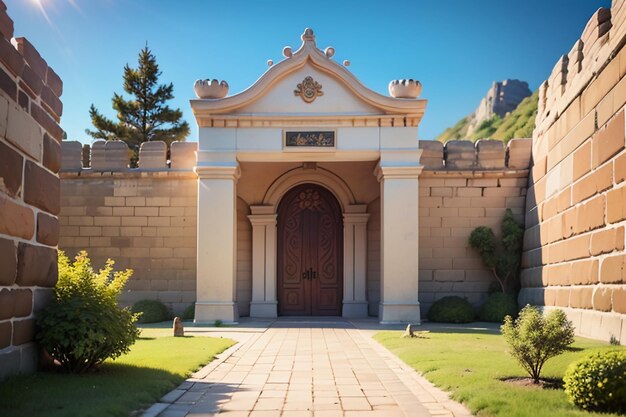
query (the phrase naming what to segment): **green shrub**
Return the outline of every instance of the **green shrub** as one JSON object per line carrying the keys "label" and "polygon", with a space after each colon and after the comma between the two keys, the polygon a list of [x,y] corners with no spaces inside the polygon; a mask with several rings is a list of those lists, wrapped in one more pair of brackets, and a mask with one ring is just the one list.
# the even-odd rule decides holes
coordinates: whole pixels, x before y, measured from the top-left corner
{"label": "green shrub", "polygon": [[134,324],[138,317],[126,308],[119,308],[117,300],[123,287],[132,274],[132,270],[113,272],[114,261],[109,259],[103,268],[96,273],[92,267],[87,252],[81,251],[72,263],[63,251],[59,251],[58,259],[59,277],[54,292],[54,299],[41,313],[37,321],[38,332],[36,338],[42,347],[69,372],[82,373],[97,367],[106,359],[118,357],[127,352],[140,333]]}
{"label": "green shrub", "polygon": [[595,352],[569,366],[563,379],[565,391],[572,403],[582,409],[605,412],[626,412],[626,351],[622,351]]}
{"label": "green shrub", "polygon": [[532,378],[535,383],[539,382],[541,370],[547,360],[563,352],[574,340],[574,329],[572,323],[568,321],[564,312],[560,310],[552,310],[544,316],[538,308],[527,305],[520,312],[518,317],[514,322],[512,316],[507,316],[501,328],[502,333],[511,350],[510,354],[518,361],[521,366]]}
{"label": "green shrub", "polygon": [[195,304],[191,303],[193,304],[190,305],[186,308],[185,309],[182,315],[182,319],[185,320],[193,320],[195,317]]}
{"label": "green shrub", "polygon": [[499,293],[493,293],[489,295],[486,301],[481,307],[479,311],[478,316],[481,321],[502,323],[507,315],[516,318],[518,313],[518,307],[516,299],[512,294],[497,292]]}
{"label": "green shrub", "polygon": [[478,227],[472,231],[468,240],[469,244],[478,251],[484,265],[491,270],[495,278],[499,284],[502,292],[513,292],[517,290],[519,286],[518,274],[521,262],[521,258],[524,230],[523,226],[516,221],[511,210],[507,208],[501,224],[501,233],[502,237],[501,242],[498,242],[494,233],[491,228],[483,226]]}
{"label": "green shrub", "polygon": [[466,299],[456,296],[446,296],[435,302],[431,307],[428,313],[429,320],[434,322],[453,323],[468,323],[474,321],[475,315],[475,311],[473,307]]}
{"label": "green shrub", "polygon": [[162,322],[171,319],[172,315],[168,307],[158,300],[147,300],[141,300],[132,305],[132,311],[139,314],[139,323],[151,323]]}

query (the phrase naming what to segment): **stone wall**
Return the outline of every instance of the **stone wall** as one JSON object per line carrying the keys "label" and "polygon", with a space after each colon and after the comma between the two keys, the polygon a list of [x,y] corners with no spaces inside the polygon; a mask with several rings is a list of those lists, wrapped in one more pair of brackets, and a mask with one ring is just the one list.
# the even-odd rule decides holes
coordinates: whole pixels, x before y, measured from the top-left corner
{"label": "stone wall", "polygon": [[626,166],[624,106],[626,102],[626,49],[622,48],[626,40],[626,1],[613,1],[611,9],[599,9],[590,20],[569,53],[560,57],[549,78],[539,88],[539,107],[533,139],[532,187],[528,191],[522,282],[520,302],[565,310],[580,335],[607,340],[613,337],[626,344],[626,289],[624,239],[624,227],[626,223]]}
{"label": "stone wall", "polygon": [[57,278],[57,245],[59,234],[58,214],[60,209],[59,192],[60,142],[62,138],[62,131],[58,124],[62,113],[61,95],[63,88],[62,81],[26,38],[13,38],[13,22],[7,14],[5,4],[0,0],[0,379],[10,374],[31,372],[36,369],[38,353],[34,343],[35,315],[49,299]]}
{"label": "stone wall", "polygon": [[[139,155],[139,169],[128,169],[129,158],[126,145],[121,142],[95,142],[85,155],[85,149],[79,142],[64,142],[61,194],[61,248],[70,253],[86,248],[96,264],[101,264],[109,257],[115,259],[117,268],[134,268],[135,273],[122,300],[126,305],[145,298],[162,300],[178,313],[195,300],[197,178],[193,171],[195,143],[174,144],[170,162],[166,158],[166,148],[159,142],[144,144]],[[494,281],[492,274],[483,266],[478,255],[468,244],[469,233],[477,226],[491,226],[497,234],[506,209],[511,208],[520,222],[524,220],[523,211],[527,186],[531,144],[529,139],[513,139],[506,147],[501,141],[451,141],[446,144],[421,140],[423,171],[420,177],[420,299],[423,315],[435,300],[447,295],[462,295],[478,306]],[[294,168],[294,164],[267,166],[243,163],[237,203],[237,300],[240,315],[248,316],[252,290],[252,240],[249,203],[257,204],[276,177]],[[327,163],[324,168],[346,179],[358,199],[368,203],[367,295],[370,315],[377,315],[380,299],[380,205],[372,163]]]}
{"label": "stone wall", "polygon": [[423,315],[434,301],[448,295],[465,296],[473,305],[479,305],[484,299],[490,287],[496,283],[491,272],[484,267],[476,250],[469,246],[468,239],[473,229],[480,226],[490,226],[496,235],[500,237],[500,225],[507,208],[511,209],[518,221],[523,224],[525,198],[528,182],[528,170],[531,144],[529,139],[512,139],[506,147],[499,141],[479,141],[475,144],[467,141],[448,141],[445,146],[436,141],[420,141],[420,147],[424,149],[421,163],[426,167],[420,176],[420,205],[419,209],[420,239],[420,264],[419,297]]}
{"label": "stone wall", "polygon": [[[87,250],[95,266],[100,267],[109,258],[114,259],[116,269],[133,268],[134,274],[121,297],[122,304],[127,305],[142,299],[158,299],[167,304],[178,314],[195,301],[196,265],[197,176],[192,172],[189,162],[194,159],[195,144],[182,143],[173,147],[170,165],[179,169],[166,166],[166,148],[159,146],[163,142],[144,144],[139,152],[139,169],[128,169],[129,158],[128,149],[123,142],[94,143],[91,149],[91,169],[82,169],[82,145],[77,142],[64,142],[61,190],[61,236],[59,247],[72,257],[80,250]],[[185,152],[177,152],[179,147],[185,148]]]}

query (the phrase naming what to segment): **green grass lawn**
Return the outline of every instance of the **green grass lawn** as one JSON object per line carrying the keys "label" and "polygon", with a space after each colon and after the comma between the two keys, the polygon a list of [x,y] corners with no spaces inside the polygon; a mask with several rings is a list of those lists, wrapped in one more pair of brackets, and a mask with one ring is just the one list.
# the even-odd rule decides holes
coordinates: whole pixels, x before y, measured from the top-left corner
{"label": "green grass lawn", "polygon": [[[587,417],[598,416],[609,417],[617,414],[599,414],[580,411],[569,403],[562,388],[542,388],[534,386],[521,386],[500,380],[506,378],[527,376],[512,358],[506,353],[507,345],[498,330],[450,328],[433,328],[430,333],[426,334],[424,338],[404,339],[400,338],[402,332],[388,331],[376,334],[374,338],[440,388],[451,393],[452,398],[463,403],[477,416],[520,417]],[[572,350],[547,361],[541,376],[548,378],[561,379],[568,365],[593,349],[607,350],[618,348],[609,344],[582,338],[577,338]]]}
{"label": "green grass lawn", "polygon": [[166,337],[172,333],[171,329],[146,328],[142,330],[141,337],[132,348],[130,353],[115,360],[106,362],[98,373],[83,375],[72,375],[48,373],[38,373],[33,375],[12,377],[0,384],[0,416],[5,417],[48,416],[52,417],[71,416],[128,416],[131,411],[148,407],[166,393],[177,386],[191,373],[210,361],[218,354],[234,344],[232,340],[228,339],[201,337],[186,337],[182,338]]}

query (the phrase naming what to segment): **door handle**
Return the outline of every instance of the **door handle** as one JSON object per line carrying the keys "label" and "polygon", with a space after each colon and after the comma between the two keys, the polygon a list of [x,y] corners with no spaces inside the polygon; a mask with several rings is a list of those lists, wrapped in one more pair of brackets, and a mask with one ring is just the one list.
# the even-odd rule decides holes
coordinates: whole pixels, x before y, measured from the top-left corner
{"label": "door handle", "polygon": [[317,273],[311,267],[304,272],[302,274],[302,278],[305,279],[311,280],[317,278]]}

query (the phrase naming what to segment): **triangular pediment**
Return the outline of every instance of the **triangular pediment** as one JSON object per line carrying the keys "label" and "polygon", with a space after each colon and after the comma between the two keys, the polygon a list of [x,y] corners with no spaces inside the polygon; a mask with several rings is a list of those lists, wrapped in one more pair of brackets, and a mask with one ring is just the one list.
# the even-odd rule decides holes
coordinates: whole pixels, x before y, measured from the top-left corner
{"label": "triangular pediment", "polygon": [[[201,118],[219,115],[294,116],[336,116],[387,115],[410,116],[418,120],[422,118],[426,105],[426,100],[389,97],[378,93],[366,87],[344,66],[336,62],[332,57],[332,53],[321,51],[315,44],[315,38],[311,30],[307,29],[302,36],[302,46],[294,53],[287,52],[285,59],[272,66],[250,87],[242,92],[222,98],[191,100],[191,106],[197,119],[202,126]],[[311,81],[316,84],[305,93],[297,93],[307,87],[311,87]]]}

